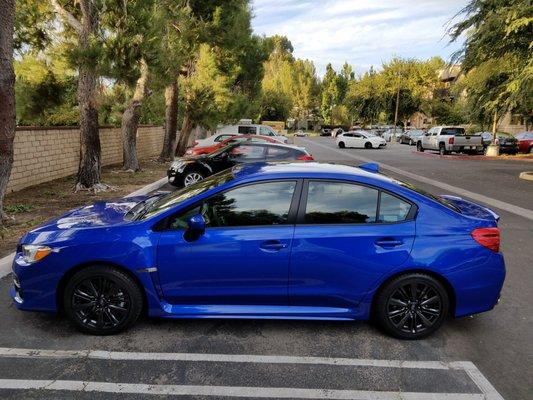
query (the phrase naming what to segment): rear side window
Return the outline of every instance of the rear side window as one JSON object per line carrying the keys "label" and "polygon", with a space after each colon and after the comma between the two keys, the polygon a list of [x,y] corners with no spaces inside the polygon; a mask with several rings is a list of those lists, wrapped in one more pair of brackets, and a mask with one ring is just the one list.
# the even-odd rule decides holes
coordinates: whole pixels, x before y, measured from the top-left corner
{"label": "rear side window", "polygon": [[270,146],[266,149],[268,149],[268,158],[273,158],[288,157],[290,154],[292,149],[279,147]]}
{"label": "rear side window", "polygon": [[249,126],[243,125],[245,126],[240,125],[242,126],[238,126],[238,133],[241,134],[256,134],[256,127],[254,126]]}
{"label": "rear side window", "polygon": [[376,215],[378,196],[378,190],[363,186],[348,183],[338,182],[327,182],[309,181],[305,218],[305,223],[312,224],[338,224],[371,223],[376,222]]}
{"label": "rear side window", "polygon": [[395,222],[404,221],[407,217],[411,208],[411,204],[394,196],[384,192],[381,192],[379,212],[378,222]]}

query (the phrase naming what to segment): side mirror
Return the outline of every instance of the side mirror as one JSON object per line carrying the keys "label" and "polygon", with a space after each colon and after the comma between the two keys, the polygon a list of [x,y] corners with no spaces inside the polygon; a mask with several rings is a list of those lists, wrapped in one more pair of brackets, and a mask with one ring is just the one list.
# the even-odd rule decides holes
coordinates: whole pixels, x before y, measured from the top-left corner
{"label": "side mirror", "polygon": [[204,218],[201,214],[197,214],[190,217],[187,221],[188,228],[185,233],[185,240],[190,241],[196,240],[205,233],[206,222]]}

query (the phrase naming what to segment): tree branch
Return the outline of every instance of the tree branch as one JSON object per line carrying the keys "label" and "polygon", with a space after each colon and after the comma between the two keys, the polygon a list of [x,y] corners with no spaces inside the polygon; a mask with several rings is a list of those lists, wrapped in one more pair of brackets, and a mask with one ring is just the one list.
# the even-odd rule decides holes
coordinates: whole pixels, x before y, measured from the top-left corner
{"label": "tree branch", "polygon": [[58,0],[51,0],[52,5],[56,13],[69,25],[79,34],[81,34],[83,29],[82,25],[74,16],[74,15],[67,11],[64,7],[59,4]]}

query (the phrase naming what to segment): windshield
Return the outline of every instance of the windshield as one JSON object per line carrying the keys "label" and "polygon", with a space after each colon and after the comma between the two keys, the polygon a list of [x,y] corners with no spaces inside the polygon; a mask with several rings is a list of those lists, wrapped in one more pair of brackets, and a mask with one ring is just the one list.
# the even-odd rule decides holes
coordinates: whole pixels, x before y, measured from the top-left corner
{"label": "windshield", "polygon": [[143,212],[139,213],[135,219],[140,220],[148,219],[182,202],[232,180],[234,177],[233,170],[229,169],[221,172],[187,187],[168,194],[158,199],[147,206]]}

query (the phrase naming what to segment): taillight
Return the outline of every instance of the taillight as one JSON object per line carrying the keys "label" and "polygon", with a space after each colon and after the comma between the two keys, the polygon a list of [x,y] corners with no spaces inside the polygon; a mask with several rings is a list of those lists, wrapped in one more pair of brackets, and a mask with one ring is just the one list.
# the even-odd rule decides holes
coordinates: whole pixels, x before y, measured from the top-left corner
{"label": "taillight", "polygon": [[297,160],[308,161],[313,161],[314,159],[311,155],[305,154],[301,155],[297,158]]}
{"label": "taillight", "polygon": [[499,228],[495,227],[489,228],[479,228],[474,230],[471,234],[472,238],[478,243],[487,248],[496,252],[500,251],[499,250],[500,244],[500,233]]}
{"label": "taillight", "polygon": [[450,137],[448,141],[449,144],[454,144],[454,137]]}

